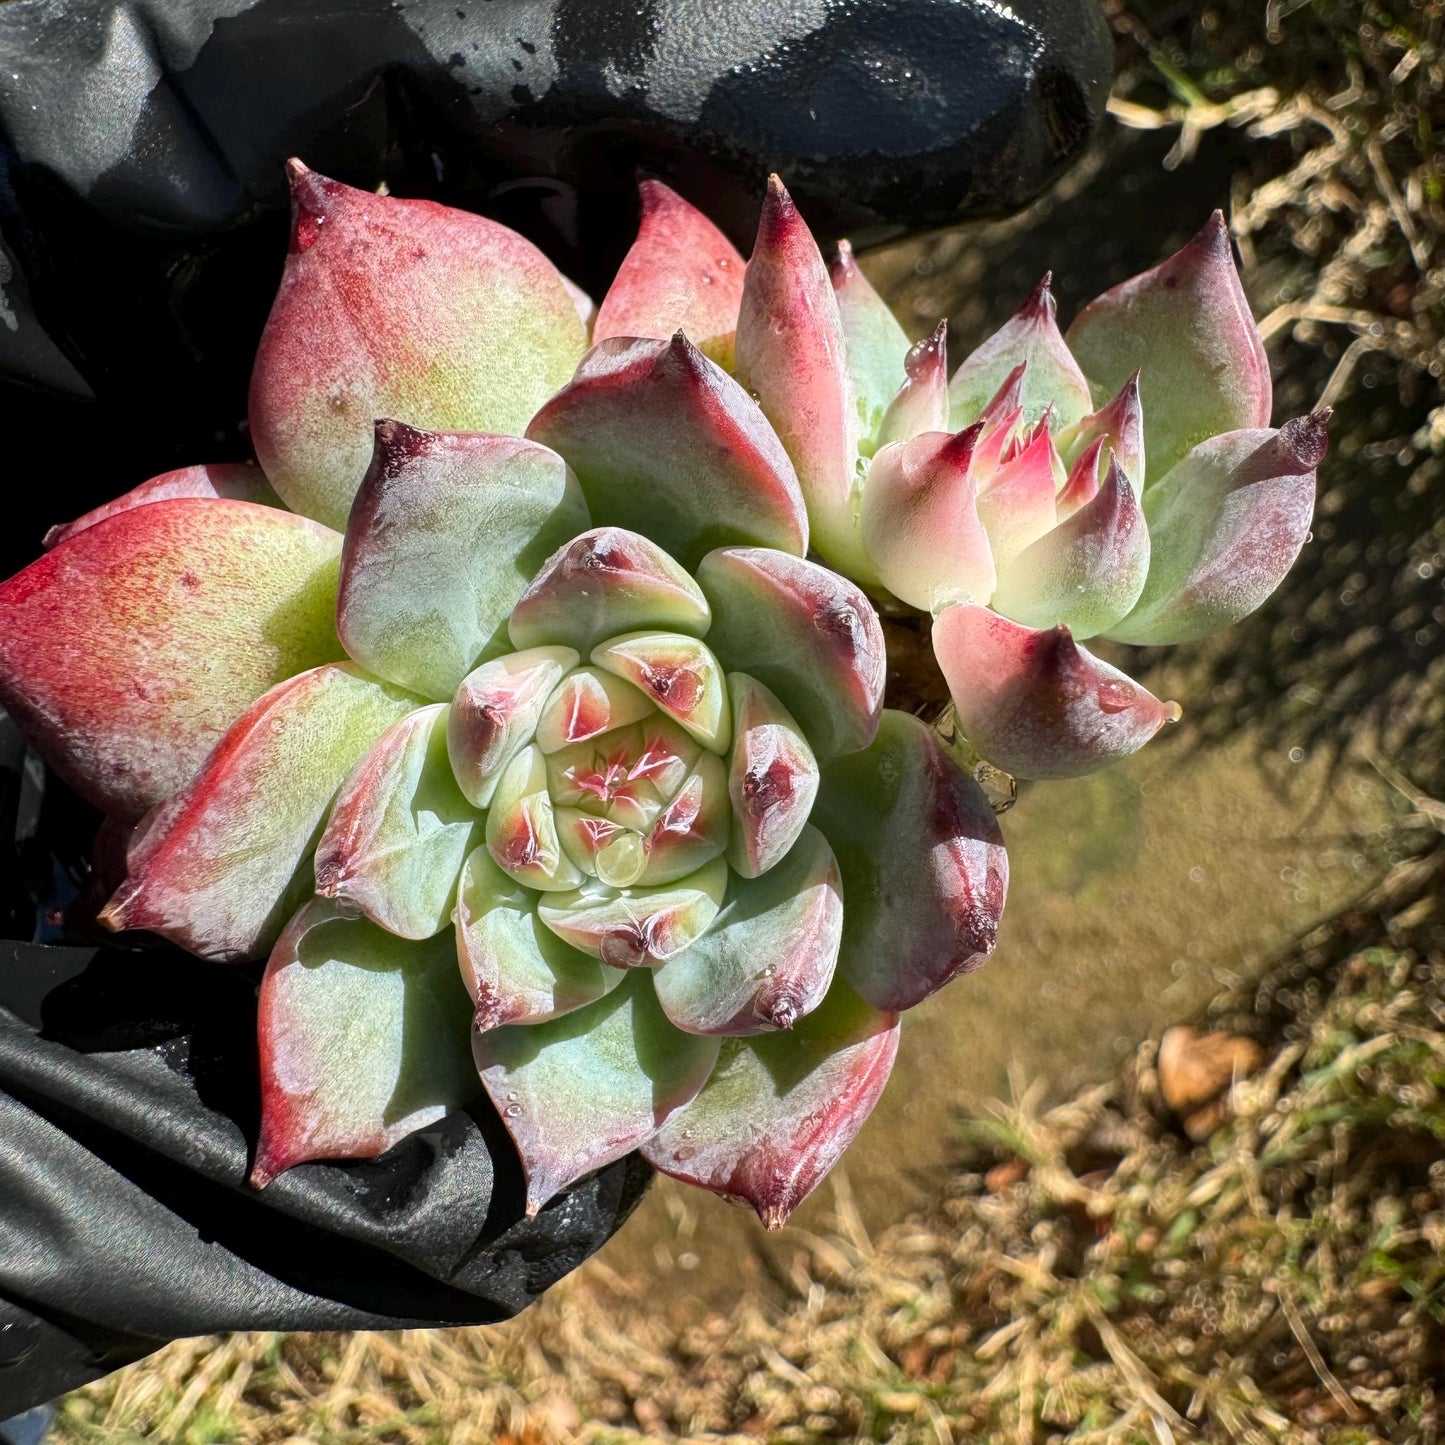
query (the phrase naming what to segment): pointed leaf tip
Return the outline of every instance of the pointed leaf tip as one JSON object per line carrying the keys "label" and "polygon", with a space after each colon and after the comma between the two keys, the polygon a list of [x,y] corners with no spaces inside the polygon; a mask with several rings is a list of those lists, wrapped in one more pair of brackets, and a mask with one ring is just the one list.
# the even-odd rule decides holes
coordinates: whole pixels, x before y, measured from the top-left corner
{"label": "pointed leaf tip", "polygon": [[1085,373],[1102,395],[1113,394],[1142,364],[1139,392],[1143,409],[1144,450],[1152,482],[1167,473],[1199,439],[1234,430],[1267,427],[1273,394],[1268,363],[1235,263],[1227,225],[1218,211],[1180,251],[1146,272],[1120,283],[1084,307],[1070,327],[1066,338]]}
{"label": "pointed leaf tip", "polygon": [[661,181],[648,177],[640,180],[641,222],[638,234],[599,309],[593,331],[593,343],[619,336],[665,339],[677,331],[685,331],[708,357],[730,370],[745,263],[726,237],[709,219]]}
{"label": "pointed leaf tip", "polygon": [[694,1100],[676,1112],[643,1146],[643,1154],[660,1172],[751,1205],[769,1229],[780,1227],[850,1145],[883,1092],[897,1053],[898,1017],[872,1009],[845,986],[836,982],[821,1005],[785,1032],[724,1042],[711,1078]]}
{"label": "pointed leaf tip", "polygon": [[1081,776],[1140,749],[1164,724],[1180,717],[1178,704],[1162,702],[1127,676],[1076,645],[1066,626],[1034,631],[982,607],[961,605],[944,609],[935,620],[932,636],[934,651],[951,692],[961,727],[984,758],[1017,777],[1039,779]]}
{"label": "pointed leaf tip", "polygon": [[718,1040],[682,1033],[669,1023],[656,1000],[649,974],[640,971],[629,974],[604,998],[563,1017],[529,1025],[496,1029],[476,1035],[473,1051],[482,1082],[519,1150],[527,1183],[527,1211],[530,1216],[578,1178],[626,1154],[650,1137],[702,1088],[718,1056]]}
{"label": "pointed leaf tip", "polygon": [[744,388],[681,336],[662,339],[613,338],[597,344],[580,364],[572,380],[536,412],[527,435],[562,455],[580,478],[595,524],[628,529],[648,537],[687,567],[693,565],[708,549],[726,541],[755,542],[802,554],[808,546],[808,518],[798,477],[783,445]]}
{"label": "pointed leaf tip", "polygon": [[933,431],[884,448],[873,458],[863,496],[861,526],[864,543],[884,585],[896,596],[920,610],[931,611],[944,597],[962,595],[987,603],[996,583],[994,556],[979,513],[977,484],[970,466],[981,422],[954,435]]}
{"label": "pointed leaf tip", "polygon": [[262,1106],[261,1133],[251,1180],[258,1189],[291,1166],[314,1159],[375,1157],[408,1134],[469,1103],[480,1093],[468,1051],[468,1004],[457,975],[450,935],[422,942],[404,942],[363,919],[344,918],[330,902],[313,899],[292,918],[272,951],[261,986],[258,1023]]}
{"label": "pointed leaf tip", "polygon": [[1150,543],[1144,514],[1131,483],[1115,458],[1111,458],[1105,480],[1095,496],[1001,567],[992,605],[995,611],[1030,627],[1045,628],[1057,622],[1065,623],[1076,637],[1086,638],[1108,630],[1128,613],[1142,593],[1149,567]]}
{"label": "pointed leaf tip", "polygon": [[1315,495],[1315,469],[1327,446],[1327,416],[1320,413],[1291,422],[1278,431],[1264,429],[1229,432],[1202,442],[1145,494],[1144,508],[1152,540],[1149,576],[1134,609],[1108,632],[1112,638],[1146,645],[1187,641],[1218,631],[1254,611],[1278,587],[1302,549],[1311,524]]}
{"label": "pointed leaf tip", "polygon": [[291,507],[341,529],[372,454],[374,417],[390,415],[427,430],[520,434],[537,407],[567,380],[586,345],[585,328],[562,276],[532,243],[492,221],[425,201],[382,197],[292,166],[293,237],[279,289],[257,351],[250,389],[249,420],[258,458],[277,492]]}

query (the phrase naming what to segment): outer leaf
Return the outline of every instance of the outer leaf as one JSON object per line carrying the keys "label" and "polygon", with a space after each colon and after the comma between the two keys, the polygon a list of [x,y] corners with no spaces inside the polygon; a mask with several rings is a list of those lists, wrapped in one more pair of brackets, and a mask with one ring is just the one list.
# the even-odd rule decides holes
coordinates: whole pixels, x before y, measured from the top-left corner
{"label": "outer leaf", "polygon": [[722,901],[727,881],[727,866],[719,857],[688,877],[671,884],[649,888],[615,888],[591,881],[571,894],[551,894],[541,900],[537,909],[540,920],[561,939],[617,968],[649,968],[672,959],[694,943],[714,921]]}
{"label": "outer leaf", "polygon": [[838,854],[846,896],[841,974],[873,1006],[890,1010],[909,1009],[959,974],[975,969],[993,950],[1009,880],[1007,859],[995,816],[979,786],[953,762],[934,733],[912,716],[888,709],[876,740],[869,748],[826,767],[813,817]]}
{"label": "outer leaf", "polygon": [[457,980],[450,936],[421,943],[401,941],[366,920],[342,918],[332,904],[318,900],[307,904],[289,923],[270,958],[260,992],[259,1032],[262,1082],[262,1126],[251,1182],[259,1187],[295,1164],[318,1159],[371,1157],[472,1100],[479,1091],[469,1055],[466,998]]}
{"label": "outer leaf", "polygon": [[593,648],[591,662],[634,686],[706,748],[717,753],[726,752],[730,740],[731,718],[723,671],[712,651],[699,640],[676,634],[654,631],[623,634]]}
{"label": "outer leaf", "polygon": [[548,791],[546,761],[536,745],[530,745],[517,752],[500,778],[486,821],[486,843],[495,863],[514,879],[535,890],[567,892],[581,885],[584,877],[563,851],[558,834],[552,799]]}
{"label": "outer leaf", "polygon": [[904,601],[926,612],[950,597],[963,596],[986,604],[993,592],[996,578],[992,551],[979,514],[976,479],[971,464],[981,426],[977,424],[955,435],[934,431],[882,449],[873,460],[862,500],[862,539],[886,588]]}
{"label": "outer leaf", "polygon": [[659,180],[646,178],[640,182],[641,218],[639,233],[602,302],[593,331],[593,343],[614,337],[669,338],[680,330],[720,366],[730,370],[744,275],[744,260],[719,229],[707,217]]}
{"label": "outer leaf", "polygon": [[293,507],[341,529],[372,455],[374,419],[389,416],[430,431],[474,431],[520,435],[539,405],[566,382],[586,346],[586,330],[566,285],[548,260],[530,242],[491,221],[431,203],[382,197],[342,186],[291,162],[293,234],[285,271],[257,353],[250,394],[250,424],[259,460],[279,494]]}
{"label": "outer leaf", "polygon": [[565,1017],[525,1027],[501,1028],[477,1035],[473,1049],[482,1081],[517,1145],[527,1183],[527,1211],[530,1216],[573,1181],[633,1150],[699,1091],[717,1059],[718,1041],[680,1033],[667,1021],[654,996],[650,976],[634,972],[604,999]]}
{"label": "outer leaf", "polygon": [[1036,628],[1063,622],[1076,637],[1086,638],[1105,631],[1125,616],[1137,601],[1149,569],[1150,537],[1133,486],[1116,460],[1111,460],[1104,486],[1092,500],[1001,568],[992,607],[1006,617]]}
{"label": "outer leaf", "polygon": [[447,721],[448,751],[454,775],[466,798],[479,809],[489,805],[504,768],[522,747],[532,741],[547,702],[567,672],[580,660],[571,648],[543,646],[509,654],[482,665],[467,676],[457,690]]}
{"label": "outer leaf", "polygon": [[463,868],[456,909],[456,942],[463,980],[474,1001],[477,1027],[484,1030],[511,1023],[539,1022],[574,1011],[601,998],[624,979],[625,974],[567,945],[537,919],[537,894],[506,876],[483,847],[471,853]]}
{"label": "outer leaf", "polygon": [[434,698],[448,699],[486,651],[505,651],[508,614],[541,564],[557,546],[587,525],[588,513],[577,482],[559,456],[516,437],[418,432],[398,422],[377,423],[375,455],[356,499],[346,537],[338,612],[338,629],[350,655],[375,673]]}
{"label": "outer leaf", "polygon": [[844,919],[842,884],[833,851],[818,830],[806,826],[790,854],[757,879],[732,878],[723,908],[710,929],[698,941],[653,974],[658,998],[671,1021],[690,1033],[739,1036],[788,1029],[822,1003],[833,977]]}
{"label": "outer leaf", "polygon": [[857,413],[856,432],[866,456],[883,443],[879,437],[889,405],[908,382],[905,360],[911,346],[901,325],[857,265],[849,242],[841,240],[829,269],[843,335],[845,364]]}
{"label": "outer leaf", "polygon": [[51,527],[43,542],[47,549],[112,516],[154,502],[179,498],[226,499],[277,507],[282,504],[258,467],[244,463],[221,463],[192,466],[166,472],[143,482],[117,499],[93,509],[70,523]]}
{"label": "outer leaf", "polygon": [[714,622],[707,639],[727,671],[743,671],[767,685],[797,719],[820,761],[867,745],[876,731],[885,680],[885,651],[881,625],[869,600],[858,588],[832,572],[807,561],[765,549],[727,548],[710,553],[697,569],[697,578],[713,609]]}
{"label": "outer leaf", "polygon": [[941,320],[934,333],[913,346],[904,358],[906,378],[890,403],[877,433],[877,445],[881,447],[896,441],[907,441],[926,432],[942,432],[948,430],[949,412],[946,343],[947,323]]}
{"label": "outer leaf", "polygon": [[580,478],[595,522],[645,534],[688,567],[710,548],[729,541],[755,542],[802,554],[808,546],[807,514],[791,461],[755,403],[737,382],[679,333],[668,341],[613,338],[591,349],[570,383],[537,412],[526,434],[562,454]]}
{"label": "outer leaf", "polygon": [[150,929],[200,957],[228,962],[264,956],[313,882],[310,856],[338,787],[384,730],[417,708],[419,699],[371,678],[348,663],[320,667],[276,686],[246,710],[215,747],[190,785],[152,813],[135,833],[127,858],[128,876],[100,917],[112,929]]}
{"label": "outer leaf", "polygon": [[793,463],[807,506],[812,545],[831,564],[864,581],[872,580],[853,516],[859,447],[859,424],[838,301],[814,239],[779,179],[772,177],[762,210],[754,251],[748,263],[737,334],[736,362],[739,379],[756,397]]}
{"label": "outer leaf", "polygon": [[344,783],[315,854],[316,893],[334,901],[343,913],[362,913],[393,935],[415,940],[431,937],[449,926],[462,864],[475,845],[480,819],[455,782],[447,753],[448,707],[440,704],[417,710],[384,732]]}
{"label": "outer leaf", "polygon": [[1195,445],[1212,435],[1237,429],[1267,427],[1271,413],[1272,391],[1267,358],[1236,270],[1224,216],[1217,210],[1200,233],[1179,252],[1154,268],[1111,289],[1084,308],[1068,330],[1068,343],[1100,397],[1113,395],[1141,365],[1140,395],[1143,409],[1145,446],[1151,477],[1162,477]]}
{"label": "outer leaf", "polygon": [[510,639],[519,649],[544,643],[565,644],[585,656],[603,639],[634,630],[661,629],[704,637],[711,620],[707,603],[693,578],[657,545],[642,535],[619,528],[595,528],[571,540],[549,558],[513,609],[509,623]]}
{"label": "outer leaf", "polygon": [[341,538],[304,518],[239,501],[190,499],[162,501],[126,510],[75,533],[0,587],[0,703],[11,712],[51,765],[101,810],[129,822],[186,783],[237,716],[275,683],[342,654],[332,622]]}
{"label": "outer leaf", "polygon": [[898,1021],[895,1015],[876,1012],[841,984],[835,984],[824,1004],[787,1033],[724,1043],[716,1068],[703,1091],[643,1145],[643,1156],[665,1174],[752,1205],[768,1228],[779,1228],[849,1146],[881,1095],[897,1052]]}
{"label": "outer leaf", "polygon": [[952,426],[957,429],[974,423],[1020,363],[1027,363],[1018,398],[1027,422],[1037,422],[1051,405],[1053,427],[1069,427],[1092,409],[1089,385],[1060,333],[1055,319],[1056,307],[1050,288],[1051,278],[1047,273],[1014,316],[975,350],[957,369],[949,387]]}
{"label": "outer leaf", "polygon": [[982,608],[963,605],[945,609],[935,620],[932,637],[935,654],[953,697],[958,719],[970,741],[985,758],[1017,777],[1041,779],[1081,776],[1140,749],[1164,724],[1181,716],[1177,703],[1163,703],[1128,677],[1076,645],[1066,626],[1036,632]]}
{"label": "outer leaf", "polygon": [[766,873],[792,849],[811,812],[818,785],[819,769],[812,749],[795,720],[772,691],[746,673],[729,674],[728,687],[733,706],[733,744],[727,783],[733,811],[727,861],[745,879]]}
{"label": "outer leaf", "polygon": [[1144,497],[1153,550],[1148,579],[1133,611],[1109,633],[1124,641],[1150,644],[1191,640],[1218,631],[1252,612],[1273,592],[1293,564],[1307,536],[1313,510],[1316,468],[1327,452],[1327,411],[1286,423],[1279,431],[1256,430],[1228,433],[1201,443]]}

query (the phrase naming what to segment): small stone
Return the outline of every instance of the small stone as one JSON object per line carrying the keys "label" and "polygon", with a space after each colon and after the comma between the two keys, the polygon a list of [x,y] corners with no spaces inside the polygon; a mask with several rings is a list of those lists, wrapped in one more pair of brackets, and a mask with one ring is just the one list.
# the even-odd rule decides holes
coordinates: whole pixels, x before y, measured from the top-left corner
{"label": "small stone", "polygon": [[1166,1104],[1180,1119],[1188,1135],[1197,1141],[1207,1138],[1228,1118],[1232,1085],[1257,1071],[1265,1061],[1264,1051],[1254,1040],[1221,1032],[1202,1032],[1182,1025],[1166,1031],[1160,1043],[1157,1065],[1161,1094]]}

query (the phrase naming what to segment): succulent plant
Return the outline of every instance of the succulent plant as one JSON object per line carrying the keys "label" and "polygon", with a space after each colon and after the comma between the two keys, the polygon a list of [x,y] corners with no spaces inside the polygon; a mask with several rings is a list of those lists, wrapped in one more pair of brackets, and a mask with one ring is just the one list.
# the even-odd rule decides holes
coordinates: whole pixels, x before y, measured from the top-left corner
{"label": "succulent plant", "polygon": [[727,369],[745,286],[743,260],[707,220],[660,185],[647,183],[641,237],[597,313],[527,241],[480,217],[349,189],[294,165],[291,251],[255,365],[248,412],[259,465],[194,467],[164,475],[49,535],[46,555],[0,587],[0,696],[51,764],[127,834],[124,874],[100,918],[113,929],[150,931],[217,963],[267,958],[259,999],[263,1119],[253,1178],[258,1186],[303,1160],[371,1155],[486,1090],[519,1145],[532,1211],[587,1172],[638,1147],[666,1173],[749,1202],[778,1224],[840,1155],[881,1093],[896,1052],[899,1014],[991,951],[1008,876],[999,829],[982,791],[921,720],[882,708],[886,657],[878,615],[861,587],[808,557],[810,521],[793,461],[752,397]]}
{"label": "succulent plant", "polygon": [[1047,283],[947,381],[944,329],[913,348],[843,247],[831,271],[780,183],[769,188],[751,260],[673,191],[646,180],[640,235],[598,310],[522,237],[478,216],[350,189],[292,164],[292,245],[254,368],[248,419],[258,462],[168,472],[48,536],[46,554],[0,588],[0,697],[46,757],[126,838],[124,871],[100,921],[160,935],[210,961],[267,960],[259,1001],[264,1116],[253,1177],[258,1186],[301,1161],[373,1155],[485,1089],[519,1148],[533,1212],[582,1175],[636,1148],[664,1173],[752,1204],[769,1225],[783,1221],[849,1144],[887,1082],[901,1014],[991,952],[1008,870],[995,817],[979,784],[923,720],[884,708],[885,641],[876,606],[931,612],[933,644],[970,744],[998,766],[1034,778],[1080,772],[1140,747],[1173,710],[1073,641],[1074,635],[1171,642],[1201,634],[1253,609],[1285,572],[1307,527],[1322,417],[1268,431],[1269,377],[1218,220],[1177,257],[1087,306],[1063,342]]}

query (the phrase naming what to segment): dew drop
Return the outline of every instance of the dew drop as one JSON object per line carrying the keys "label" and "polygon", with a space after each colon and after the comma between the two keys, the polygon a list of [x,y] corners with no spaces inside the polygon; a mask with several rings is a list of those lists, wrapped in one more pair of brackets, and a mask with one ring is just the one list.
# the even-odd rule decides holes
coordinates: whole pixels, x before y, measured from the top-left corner
{"label": "dew drop", "polygon": [[1125,683],[1106,678],[1097,685],[1097,700],[1100,710],[1106,713],[1115,714],[1128,710],[1133,704],[1130,688]]}
{"label": "dew drop", "polygon": [[504,1111],[506,1117],[514,1118],[520,1116],[523,1112],[522,1107],[518,1104],[509,1104]]}

